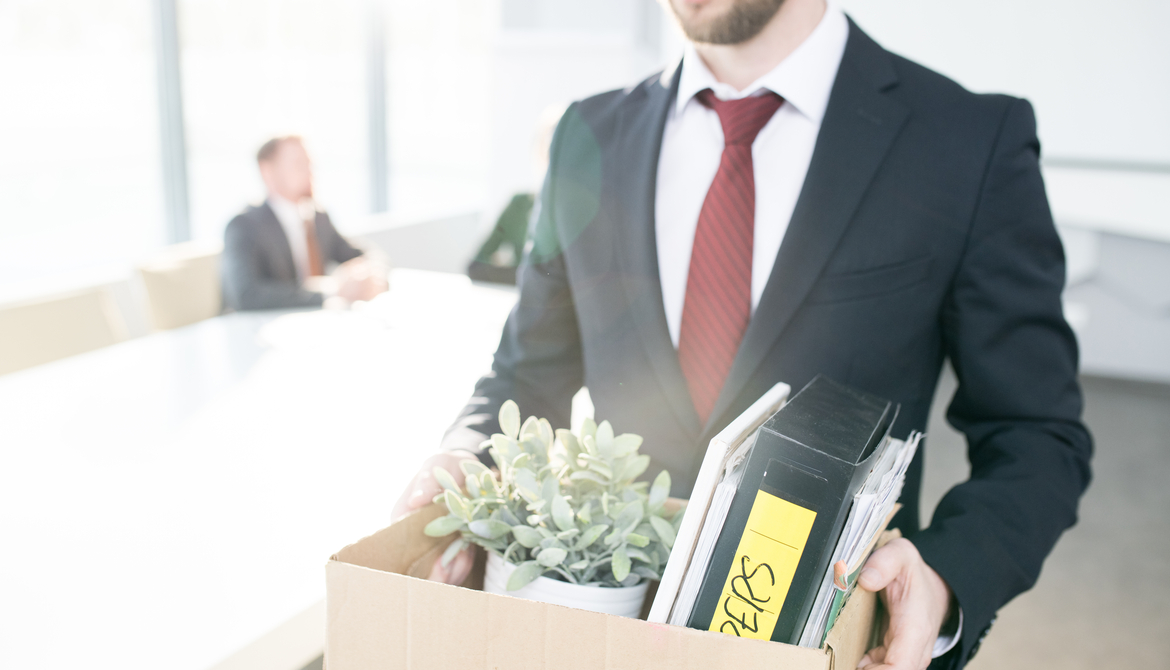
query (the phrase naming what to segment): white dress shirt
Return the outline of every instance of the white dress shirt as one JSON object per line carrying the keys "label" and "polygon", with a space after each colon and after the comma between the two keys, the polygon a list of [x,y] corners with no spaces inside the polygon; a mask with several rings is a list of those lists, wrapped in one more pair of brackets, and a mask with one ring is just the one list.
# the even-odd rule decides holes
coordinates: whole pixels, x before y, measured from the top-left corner
{"label": "white dress shirt", "polygon": [[741,91],[717,81],[692,45],[687,44],[681,68],[678,96],[667,117],[659,159],[655,205],[656,245],[665,312],[672,341],[677,349],[692,247],[701,207],[718,168],[725,143],[717,112],[702,105],[694,96],[708,87],[721,99],[736,99],[773,91],[786,101],[755,138],[752,148],[756,197],[751,293],[753,314],[766,284],[804,181],[822,120],[848,36],[848,23],[842,11],[830,3],[820,23],[803,43],[772,70]]}
{"label": "white dress shirt", "polygon": [[[683,55],[677,99],[668,113],[659,157],[655,202],[656,247],[664,309],[672,342],[677,349],[693,242],[702,205],[716,174],[724,147],[722,127],[716,112],[702,105],[694,96],[709,87],[720,100],[738,99],[773,91],[785,100],[751,145],[756,193],[751,289],[751,306],[753,314],[768,280],[803,185],[850,30],[844,13],[830,2],[820,22],[806,40],[783,61],[740,92],[716,79],[692,45],[688,44]],[[950,650],[959,640],[963,613],[959,609],[957,630],[937,637],[932,656],[937,657]]]}
{"label": "white dress shirt", "polygon": [[275,194],[269,194],[267,202],[274,212],[286,235],[292,255],[297,274],[298,282],[303,282],[309,275],[309,265],[306,230],[301,206]]}

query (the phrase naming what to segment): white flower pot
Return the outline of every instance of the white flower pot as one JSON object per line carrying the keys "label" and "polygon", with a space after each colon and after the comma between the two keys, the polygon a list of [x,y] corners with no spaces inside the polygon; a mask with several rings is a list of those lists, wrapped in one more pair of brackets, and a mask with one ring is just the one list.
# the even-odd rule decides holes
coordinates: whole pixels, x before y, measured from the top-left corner
{"label": "white flower pot", "polygon": [[516,566],[506,562],[496,552],[488,552],[483,591],[596,612],[632,618],[637,618],[640,614],[648,586],[648,580],[631,587],[606,587],[574,584],[542,576],[537,578],[524,587],[515,591],[507,591],[506,584]]}

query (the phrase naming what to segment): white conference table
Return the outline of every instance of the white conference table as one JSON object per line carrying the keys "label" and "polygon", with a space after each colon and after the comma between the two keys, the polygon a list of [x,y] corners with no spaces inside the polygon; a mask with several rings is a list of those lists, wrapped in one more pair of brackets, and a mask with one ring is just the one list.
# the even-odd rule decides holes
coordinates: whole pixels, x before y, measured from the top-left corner
{"label": "white conference table", "polygon": [[392,504],[424,455],[433,449],[489,364],[515,291],[472,284],[462,276],[402,270],[393,273],[390,292],[352,312],[237,313],[0,377],[0,668],[208,669],[214,667],[266,667],[263,654],[247,656],[248,648],[290,621],[309,615],[315,640],[291,639],[319,654],[325,560],[339,548],[389,524]]}

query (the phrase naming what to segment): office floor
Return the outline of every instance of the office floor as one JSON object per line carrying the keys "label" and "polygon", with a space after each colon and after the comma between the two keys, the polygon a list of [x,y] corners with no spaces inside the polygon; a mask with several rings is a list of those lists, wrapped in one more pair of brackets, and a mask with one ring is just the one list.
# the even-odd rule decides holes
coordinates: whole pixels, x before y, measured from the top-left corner
{"label": "office floor", "polygon": [[[971,666],[972,670],[1139,668],[1170,668],[1170,386],[1089,377],[1082,380],[1086,399],[1085,420],[1095,438],[1094,480],[1082,501],[1079,523],[1064,534],[1046,563],[1036,587],[1007,604]],[[956,383],[948,371],[940,384],[928,433],[924,498],[925,519],[948,488],[968,475],[964,438],[944,423],[943,415]]]}

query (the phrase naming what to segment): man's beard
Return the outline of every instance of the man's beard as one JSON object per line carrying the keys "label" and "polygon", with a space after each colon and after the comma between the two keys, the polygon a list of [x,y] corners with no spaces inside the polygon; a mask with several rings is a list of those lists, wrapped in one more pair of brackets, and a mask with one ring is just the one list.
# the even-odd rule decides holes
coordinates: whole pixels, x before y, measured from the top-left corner
{"label": "man's beard", "polygon": [[743,43],[758,35],[779,10],[784,0],[736,0],[726,14],[705,22],[690,22],[678,12],[673,0],[667,0],[687,38],[694,42],[711,44],[730,45]]}

